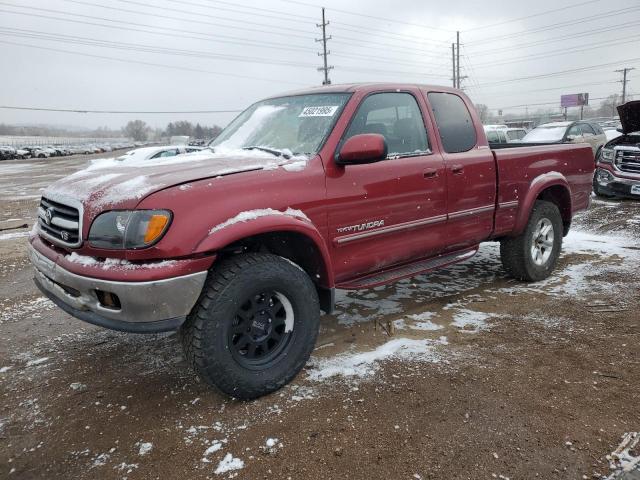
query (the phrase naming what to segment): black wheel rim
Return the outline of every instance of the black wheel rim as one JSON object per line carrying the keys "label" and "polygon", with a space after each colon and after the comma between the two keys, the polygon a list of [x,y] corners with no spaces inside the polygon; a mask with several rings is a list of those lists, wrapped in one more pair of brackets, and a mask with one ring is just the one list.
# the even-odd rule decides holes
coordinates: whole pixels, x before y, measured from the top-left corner
{"label": "black wheel rim", "polygon": [[231,352],[237,363],[246,368],[251,369],[267,368],[281,357],[291,342],[293,331],[293,311],[290,301],[281,293],[272,290],[258,293],[247,298],[237,310],[229,328],[228,343]]}

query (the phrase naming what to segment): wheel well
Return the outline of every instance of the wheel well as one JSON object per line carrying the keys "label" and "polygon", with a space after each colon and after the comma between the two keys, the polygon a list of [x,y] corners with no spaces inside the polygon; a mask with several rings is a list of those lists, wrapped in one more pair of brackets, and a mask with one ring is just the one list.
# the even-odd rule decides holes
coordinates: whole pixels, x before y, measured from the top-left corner
{"label": "wheel well", "polygon": [[316,287],[318,293],[321,309],[330,315],[333,311],[335,304],[335,290],[326,286],[331,284],[328,271],[321,253],[313,240],[301,233],[286,231],[280,231],[256,235],[239,240],[219,251],[219,255],[223,257],[249,252],[256,252],[271,253],[287,259],[301,268],[307,273]]}
{"label": "wheel well", "polygon": [[321,253],[313,240],[302,233],[286,231],[266,233],[244,238],[222,249],[221,253],[226,256],[248,252],[254,252],[271,253],[286,258],[303,269],[317,286],[330,284],[327,269]]}
{"label": "wheel well", "polygon": [[555,185],[545,189],[538,195],[537,200],[549,201],[557,206],[561,215],[563,223],[563,235],[565,236],[568,234],[571,223],[571,199],[569,191],[563,186],[559,185]]}

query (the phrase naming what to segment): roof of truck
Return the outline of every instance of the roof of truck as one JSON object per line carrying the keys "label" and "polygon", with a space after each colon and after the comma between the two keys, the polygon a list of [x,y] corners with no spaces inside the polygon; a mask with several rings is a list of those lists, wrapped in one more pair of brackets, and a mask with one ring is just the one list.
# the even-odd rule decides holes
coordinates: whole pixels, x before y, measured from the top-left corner
{"label": "roof of truck", "polygon": [[428,90],[434,90],[461,93],[461,91],[450,87],[435,85],[407,83],[374,82],[376,83],[361,83],[339,84],[316,86],[298,90],[286,92],[272,97],[277,97],[297,95],[324,93],[350,93],[358,91],[362,91],[366,92],[380,90],[403,90],[417,88]]}

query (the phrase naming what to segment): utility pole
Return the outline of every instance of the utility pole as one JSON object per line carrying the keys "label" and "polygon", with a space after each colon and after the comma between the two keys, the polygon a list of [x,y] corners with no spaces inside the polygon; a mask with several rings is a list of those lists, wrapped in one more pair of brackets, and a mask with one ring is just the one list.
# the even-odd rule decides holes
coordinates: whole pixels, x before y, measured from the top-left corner
{"label": "utility pole", "polygon": [[460,86],[460,33],[458,30],[456,33],[456,86],[459,90]]}
{"label": "utility pole", "polygon": [[636,68],[630,67],[632,68],[625,68],[618,70],[615,71],[623,74],[623,79],[619,82],[621,82],[623,86],[622,89],[622,103],[623,105],[626,101],[626,89],[627,83],[629,80],[627,78],[627,73],[635,69]]}
{"label": "utility pole", "polygon": [[326,35],[326,28],[329,24],[329,22],[325,21],[325,9],[323,6],[322,11],[322,24],[316,24],[317,28],[322,28],[322,39],[316,39],[316,42],[323,42],[323,52],[318,54],[318,56],[323,56],[323,67],[318,67],[318,71],[324,71],[324,79],[322,83],[324,85],[330,85],[331,81],[328,76],[329,70],[333,69],[333,66],[328,66],[328,62],[327,57],[330,53],[327,49],[327,41],[333,37]]}
{"label": "utility pole", "polygon": [[457,84],[456,77],[456,68],[455,47],[455,43],[451,43],[452,55],[452,74],[453,88],[456,88]]}

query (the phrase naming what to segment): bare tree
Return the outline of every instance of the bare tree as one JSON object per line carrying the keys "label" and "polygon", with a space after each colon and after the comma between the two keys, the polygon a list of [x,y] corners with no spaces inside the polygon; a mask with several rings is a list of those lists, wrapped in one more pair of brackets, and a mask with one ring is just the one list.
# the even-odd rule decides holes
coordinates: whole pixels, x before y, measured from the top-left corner
{"label": "bare tree", "polygon": [[144,121],[140,120],[135,120],[133,121],[129,121],[123,129],[123,134],[128,137],[133,139],[135,141],[143,141],[147,140],[149,133],[151,129]]}
{"label": "bare tree", "polygon": [[490,113],[488,106],[484,104],[476,104],[475,106],[479,116],[482,123],[486,123],[489,119]]}

